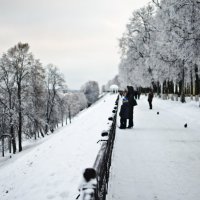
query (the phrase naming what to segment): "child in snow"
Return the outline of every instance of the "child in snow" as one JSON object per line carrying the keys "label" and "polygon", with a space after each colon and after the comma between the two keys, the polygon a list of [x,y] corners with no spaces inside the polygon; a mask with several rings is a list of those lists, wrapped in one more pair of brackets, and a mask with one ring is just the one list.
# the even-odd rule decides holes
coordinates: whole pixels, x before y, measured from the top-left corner
{"label": "child in snow", "polygon": [[91,200],[95,199],[95,195],[96,193],[95,191],[97,187],[97,182],[96,173],[95,169],[91,168],[86,168],[83,174],[83,179],[78,189],[79,189],[80,193],[80,200]]}
{"label": "child in snow", "polygon": [[126,126],[127,120],[129,117],[129,106],[127,97],[125,97],[122,99],[122,103],[119,115],[120,115],[120,127],[118,128],[122,129],[126,129]]}

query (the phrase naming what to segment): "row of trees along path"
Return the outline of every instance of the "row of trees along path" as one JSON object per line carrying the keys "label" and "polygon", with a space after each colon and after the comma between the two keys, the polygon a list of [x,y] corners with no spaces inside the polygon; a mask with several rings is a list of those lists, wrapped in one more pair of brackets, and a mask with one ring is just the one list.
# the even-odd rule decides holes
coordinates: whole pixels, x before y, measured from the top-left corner
{"label": "row of trees along path", "polygon": [[123,86],[129,85],[133,85],[136,87],[148,87],[151,85],[159,93],[175,93],[181,95],[181,101],[185,103],[185,94],[190,95],[200,95],[200,71],[199,67],[200,55],[199,53],[200,41],[199,33],[200,29],[200,2],[197,0],[191,0],[187,1],[183,0],[172,0],[168,1],[152,0],[149,4],[133,12],[129,20],[122,38],[120,39],[121,59],[119,67],[119,76]]}
{"label": "row of trees along path", "polygon": [[58,89],[64,84],[64,80],[62,76],[55,65],[49,64],[45,69],[39,60],[34,58],[33,54],[29,50],[29,45],[26,43],[19,43],[11,48],[5,53],[4,53],[0,59],[0,107],[1,117],[0,126],[1,134],[9,134],[12,139],[12,143],[13,153],[15,153],[17,149],[16,142],[16,137],[18,140],[18,150],[22,152],[22,146],[23,134],[30,137],[35,134],[35,138],[39,134],[43,136],[48,133],[49,129],[53,129],[58,123],[58,116],[55,112],[56,103],[58,103]]}

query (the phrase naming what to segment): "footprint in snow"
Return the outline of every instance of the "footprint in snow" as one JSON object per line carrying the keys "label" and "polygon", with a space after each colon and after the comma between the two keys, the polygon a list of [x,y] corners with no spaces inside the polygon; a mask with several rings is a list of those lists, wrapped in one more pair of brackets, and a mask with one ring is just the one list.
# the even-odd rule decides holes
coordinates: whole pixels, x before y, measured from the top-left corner
{"label": "footprint in snow", "polygon": [[64,199],[66,199],[67,198],[69,194],[67,192],[63,192],[58,195]]}
{"label": "footprint in snow", "polygon": [[53,195],[47,195],[47,199],[54,199],[56,197]]}

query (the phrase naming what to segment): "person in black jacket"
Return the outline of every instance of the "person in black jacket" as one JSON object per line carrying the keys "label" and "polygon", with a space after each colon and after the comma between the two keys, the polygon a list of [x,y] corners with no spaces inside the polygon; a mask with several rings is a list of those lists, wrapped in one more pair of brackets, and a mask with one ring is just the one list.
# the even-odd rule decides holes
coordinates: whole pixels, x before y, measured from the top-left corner
{"label": "person in black jacket", "polygon": [[120,127],[118,128],[122,129],[126,129],[126,126],[127,120],[129,117],[129,109],[128,100],[125,96],[122,101],[124,103],[122,103],[119,115],[120,115]]}
{"label": "person in black jacket", "polygon": [[152,109],[152,101],[154,96],[153,91],[151,88],[150,91],[148,95],[149,109]]}
{"label": "person in black jacket", "polygon": [[127,86],[127,88],[128,92],[127,92],[126,96],[128,100],[129,110],[129,115],[128,120],[129,118],[129,124],[127,128],[132,128],[134,124],[133,123],[133,110],[135,105],[136,107],[137,103],[134,97],[135,96],[134,94],[134,90],[132,86]]}
{"label": "person in black jacket", "polygon": [[80,193],[77,197],[76,199],[84,200],[85,199],[94,199],[97,193],[96,194],[97,184],[97,177],[96,170],[92,168],[86,168],[83,174],[83,178],[80,184],[78,189]]}

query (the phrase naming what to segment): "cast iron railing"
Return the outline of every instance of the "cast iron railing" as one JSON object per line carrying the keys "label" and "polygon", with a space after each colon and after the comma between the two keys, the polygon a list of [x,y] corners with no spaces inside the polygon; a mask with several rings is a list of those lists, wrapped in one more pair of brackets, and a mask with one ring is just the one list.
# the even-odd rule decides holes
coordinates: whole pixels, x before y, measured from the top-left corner
{"label": "cast iron railing", "polygon": [[108,130],[109,131],[106,131],[102,132],[102,137],[108,137],[105,139],[99,140],[97,143],[101,141],[102,143],[101,147],[94,163],[93,167],[96,171],[97,177],[97,186],[94,190],[94,194],[91,195],[91,199],[90,197],[89,200],[105,200],[108,189],[109,173],[110,168],[111,164],[112,154],[114,144],[116,128],[117,116],[119,97],[120,96],[118,96],[115,103],[115,106],[112,112],[112,116],[107,119],[112,122],[109,123],[111,124]]}

